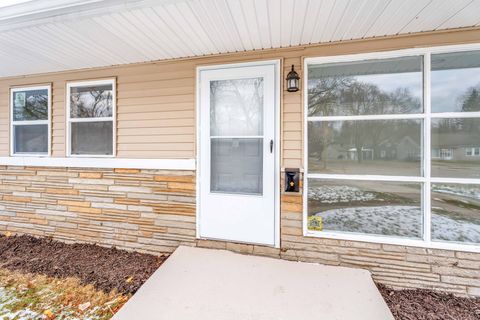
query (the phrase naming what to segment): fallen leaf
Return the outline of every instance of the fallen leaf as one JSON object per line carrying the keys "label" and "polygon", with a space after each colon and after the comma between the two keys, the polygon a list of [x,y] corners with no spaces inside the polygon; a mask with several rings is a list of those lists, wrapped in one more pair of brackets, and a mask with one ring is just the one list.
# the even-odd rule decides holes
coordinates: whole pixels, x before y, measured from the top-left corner
{"label": "fallen leaf", "polygon": [[47,318],[48,319],[54,319],[55,316],[54,315],[50,309],[48,309],[43,312],[43,313]]}
{"label": "fallen leaf", "polygon": [[87,303],[80,304],[78,307],[79,310],[83,312],[84,311],[90,307],[91,305],[91,303],[89,302],[85,302]]}
{"label": "fallen leaf", "polygon": [[7,237],[11,237],[12,235],[12,233],[10,232],[6,232],[5,235]]}
{"label": "fallen leaf", "polygon": [[126,281],[127,283],[131,283],[133,281],[133,277],[129,277]]}

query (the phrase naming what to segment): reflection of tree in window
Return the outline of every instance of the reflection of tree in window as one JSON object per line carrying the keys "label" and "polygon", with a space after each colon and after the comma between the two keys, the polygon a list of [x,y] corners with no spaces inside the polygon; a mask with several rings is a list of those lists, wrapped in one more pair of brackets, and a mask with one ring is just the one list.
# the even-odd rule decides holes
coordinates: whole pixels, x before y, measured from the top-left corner
{"label": "reflection of tree in window", "polygon": [[466,92],[461,98],[460,104],[461,106],[461,111],[465,112],[469,112],[480,111],[480,85],[479,83],[476,87],[472,87],[466,90]]}
{"label": "reflection of tree in window", "polygon": [[214,81],[210,82],[211,110],[212,135],[218,135],[227,132],[242,135],[259,135],[263,134],[263,78],[253,78],[251,79],[242,79]]}
{"label": "reflection of tree in window", "polygon": [[71,117],[76,118],[87,118],[110,117],[112,116],[112,87],[109,85],[106,86],[90,87],[84,87],[72,88],[70,96],[71,102]]}
{"label": "reflection of tree in window", "polygon": [[[374,84],[363,82],[353,77],[329,77],[311,80],[309,87],[309,115],[329,115],[337,113],[341,110],[342,114],[351,116],[360,115],[387,114],[403,114],[421,111],[421,100],[413,95],[408,88],[399,87],[389,92],[383,90]],[[365,159],[380,158],[379,144],[387,139],[396,138],[395,134],[407,135],[411,129],[415,130],[408,122],[388,121],[340,121],[337,126],[322,124],[321,129],[310,130],[309,141],[311,148],[318,151],[317,157],[322,161],[325,169],[328,156],[322,155],[329,145],[339,143],[343,146],[352,146],[355,150],[356,155],[354,158],[360,163]],[[373,154],[365,152],[367,148],[372,150]]]}
{"label": "reflection of tree in window", "polygon": [[353,77],[330,77],[311,80],[309,82],[308,98],[309,100],[309,116],[320,115],[328,116],[333,114],[334,111],[338,112],[342,109],[342,115],[362,115],[385,114],[400,114],[416,112],[421,110],[421,102],[419,98],[412,95],[408,88],[399,87],[392,91],[384,91],[376,85],[358,80]]}
{"label": "reflection of tree in window", "polygon": [[16,94],[26,94],[25,105],[23,106],[18,106],[14,105],[14,120],[18,121],[27,120],[46,120],[48,117],[48,95],[46,91],[32,90],[33,91],[17,92]]}

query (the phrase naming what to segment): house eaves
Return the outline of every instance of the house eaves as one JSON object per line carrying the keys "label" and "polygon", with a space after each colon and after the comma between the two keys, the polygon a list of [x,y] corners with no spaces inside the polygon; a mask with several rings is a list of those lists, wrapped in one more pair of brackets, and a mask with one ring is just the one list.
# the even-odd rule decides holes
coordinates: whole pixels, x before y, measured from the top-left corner
{"label": "house eaves", "polygon": [[89,0],[35,0],[0,8],[0,77],[14,76],[171,59],[316,44],[463,28],[480,28],[480,0],[435,1],[427,0],[358,0],[354,1],[332,0],[316,1],[296,0]]}

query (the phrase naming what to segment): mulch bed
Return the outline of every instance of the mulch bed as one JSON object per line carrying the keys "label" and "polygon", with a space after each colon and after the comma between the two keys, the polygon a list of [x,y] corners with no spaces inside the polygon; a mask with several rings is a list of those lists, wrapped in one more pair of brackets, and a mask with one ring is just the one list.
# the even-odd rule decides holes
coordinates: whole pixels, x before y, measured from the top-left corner
{"label": "mulch bed", "polygon": [[134,294],[139,288],[157,269],[167,257],[163,256],[158,257],[151,255],[121,250],[114,248],[106,248],[89,244],[67,244],[49,239],[44,239],[27,236],[16,236],[6,237],[0,235],[0,268],[35,274],[42,274],[58,278],[75,277],[85,284],[91,284],[97,289],[109,292],[114,289],[123,294]]}
{"label": "mulch bed", "polygon": [[396,320],[480,320],[480,298],[468,298],[456,297],[451,294],[447,294],[423,289],[395,290],[388,288],[380,284],[376,284],[388,305]]}

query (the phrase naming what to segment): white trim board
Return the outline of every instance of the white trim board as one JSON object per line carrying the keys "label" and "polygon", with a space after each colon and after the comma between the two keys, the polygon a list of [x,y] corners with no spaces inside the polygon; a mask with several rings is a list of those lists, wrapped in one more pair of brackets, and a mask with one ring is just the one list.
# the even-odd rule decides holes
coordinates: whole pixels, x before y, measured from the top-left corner
{"label": "white trim board", "polygon": [[118,158],[73,158],[39,157],[23,157],[17,156],[15,157],[0,157],[0,165],[19,166],[61,167],[97,168],[116,168],[139,169],[177,170],[196,170],[196,163],[195,159],[140,159]]}

